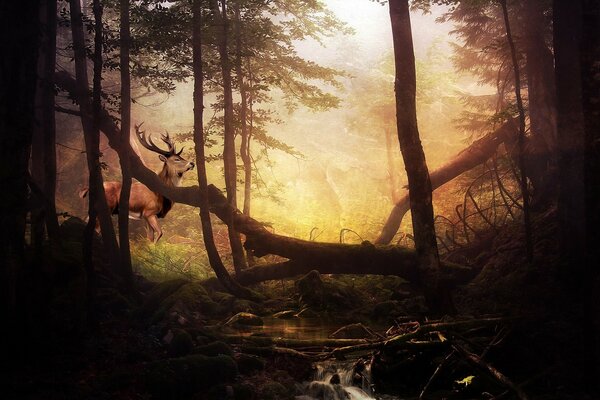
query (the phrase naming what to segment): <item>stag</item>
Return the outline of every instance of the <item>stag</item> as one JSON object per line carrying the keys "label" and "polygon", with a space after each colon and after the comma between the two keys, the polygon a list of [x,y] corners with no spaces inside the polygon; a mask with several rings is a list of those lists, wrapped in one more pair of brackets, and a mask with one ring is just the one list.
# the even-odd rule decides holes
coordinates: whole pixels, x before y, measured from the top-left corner
{"label": "stag", "polygon": [[[131,184],[129,204],[129,214],[132,219],[142,219],[146,221],[147,229],[147,239],[156,244],[163,234],[162,230],[158,222],[158,218],[164,218],[173,206],[173,202],[169,199],[158,193],[152,191],[146,186],[138,182]],[[184,173],[194,168],[194,162],[188,161],[181,157],[182,149],[177,152],[175,145],[167,133],[161,135],[161,140],[167,145],[168,149],[164,151],[155,144],[150,136],[146,137],[145,132],[140,130],[141,124],[135,126],[136,136],[143,147],[159,155],[159,159],[164,163],[162,169],[158,174],[159,178],[168,186],[180,186]],[[108,206],[112,214],[118,214],[118,211],[122,182],[110,181],[104,183],[104,189]],[[84,198],[89,189],[85,189],[79,194]],[[97,232],[99,228],[98,221],[96,227]]]}

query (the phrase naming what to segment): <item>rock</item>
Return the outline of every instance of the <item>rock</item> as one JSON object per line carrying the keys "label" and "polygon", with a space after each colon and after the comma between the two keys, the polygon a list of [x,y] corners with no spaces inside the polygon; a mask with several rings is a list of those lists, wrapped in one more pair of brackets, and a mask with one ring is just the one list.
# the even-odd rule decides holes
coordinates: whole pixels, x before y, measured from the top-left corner
{"label": "rock", "polygon": [[399,289],[399,290],[394,291],[390,299],[392,300],[401,301],[408,298],[412,295],[410,292],[403,290]]}
{"label": "rock", "polygon": [[340,339],[352,339],[373,338],[377,337],[372,330],[366,327],[361,323],[356,323],[348,325],[342,327],[330,335],[331,338]]}
{"label": "rock", "polygon": [[292,310],[283,310],[285,311],[281,311],[274,314],[273,315],[274,318],[283,319],[291,319],[295,317],[296,317],[296,311]]}
{"label": "rock", "polygon": [[263,326],[263,320],[259,316],[249,313],[244,312],[240,312],[229,319],[225,324],[231,326]]}
{"label": "rock", "polygon": [[236,358],[239,373],[243,375],[249,375],[254,372],[264,370],[266,362],[263,358],[257,356],[245,354],[241,353]]}
{"label": "rock", "polygon": [[256,314],[262,312],[262,307],[258,303],[251,301],[243,299],[235,299],[230,310],[235,313],[240,312],[244,312]]}
{"label": "rock", "polygon": [[174,334],[172,330],[168,330],[168,331],[164,336],[162,340],[167,344],[170,344],[174,336]]}
{"label": "rock", "polygon": [[184,399],[191,398],[194,393],[205,392],[209,387],[233,381],[237,373],[237,368],[233,359],[228,356],[209,357],[201,355],[191,355],[189,356],[158,361],[146,364],[142,372],[141,381],[148,393],[155,398]]}
{"label": "rock", "polygon": [[170,342],[168,352],[171,357],[179,357],[190,354],[194,346],[192,338],[190,334],[186,331],[182,329],[175,329],[173,332],[173,336]]}
{"label": "rock", "polygon": [[256,398],[256,396],[253,387],[248,384],[240,383],[233,386],[234,392],[234,396],[235,400],[251,400]]}
{"label": "rock", "polygon": [[426,303],[426,300],[424,296],[414,296],[416,297],[411,297],[404,300],[400,303],[401,307],[410,315],[415,315],[426,314],[430,311]]}
{"label": "rock", "polygon": [[282,400],[293,399],[293,397],[286,387],[280,383],[271,381],[273,382],[268,382],[261,387],[260,392],[260,400]]}
{"label": "rock", "polygon": [[233,356],[233,351],[229,345],[221,341],[215,341],[215,342],[201,346],[197,346],[194,350],[194,354],[202,354],[207,356],[211,356],[224,355]]}
{"label": "rock", "polygon": [[296,283],[296,288],[298,291],[300,303],[305,306],[312,307],[319,309],[324,305],[324,286],[319,271],[313,270],[301,278]]}
{"label": "rock", "polygon": [[340,384],[341,382],[340,377],[338,373],[336,373],[332,375],[329,381],[329,383],[333,385]]}
{"label": "rock", "polygon": [[400,303],[394,300],[389,300],[391,301],[386,301],[376,304],[373,310],[372,315],[375,319],[380,320],[390,320],[397,316],[401,314],[401,310]]}
{"label": "rock", "polygon": [[349,399],[349,395],[340,384],[334,384],[318,381],[313,381],[306,385],[305,390],[310,399],[316,399],[339,400],[344,400]]}

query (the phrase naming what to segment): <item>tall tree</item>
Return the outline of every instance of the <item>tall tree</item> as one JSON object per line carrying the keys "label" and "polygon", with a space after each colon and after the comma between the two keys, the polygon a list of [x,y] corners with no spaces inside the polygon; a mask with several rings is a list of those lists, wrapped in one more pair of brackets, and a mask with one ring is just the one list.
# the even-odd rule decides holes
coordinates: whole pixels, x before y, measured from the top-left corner
{"label": "tall tree", "polygon": [[[0,315],[7,326],[20,327],[15,321],[17,315],[17,279],[25,263],[25,233],[28,198],[28,187],[27,182],[29,157],[33,128],[36,85],[36,73],[39,37],[39,0],[24,2],[0,2],[0,44],[0,132],[0,187],[5,191],[0,198],[1,214],[0,249],[3,259],[0,265],[0,280],[2,287],[0,301]],[[7,336],[16,335],[19,329],[10,330]],[[18,31],[18,41],[14,38]]]}
{"label": "tall tree", "polygon": [[584,311],[581,319],[583,360],[582,377],[588,393],[596,393],[597,381],[596,371],[597,341],[595,322],[597,314],[593,310],[598,305],[594,301],[594,287],[598,274],[594,267],[597,263],[598,247],[597,239],[598,203],[593,201],[597,195],[598,173],[598,119],[600,115],[598,108],[598,69],[600,54],[596,23],[599,19],[598,5],[584,0],[565,2],[555,0],[553,13],[557,106],[557,128],[559,151],[559,185],[558,212],[563,274],[571,284],[573,291],[579,295]]}
{"label": "tall tree", "polygon": [[118,218],[121,272],[124,280],[125,286],[127,290],[132,290],[133,286],[133,276],[131,260],[129,237],[129,201],[132,181],[129,157],[130,147],[131,112],[131,94],[130,61],[130,0],[120,0],[120,64],[121,86],[121,138],[120,143],[121,149],[120,162],[122,177],[122,184],[119,201],[119,211]]}
{"label": "tall tree", "polygon": [[529,176],[535,189],[532,202],[536,203],[540,202],[546,203],[556,195],[555,175],[556,171],[556,101],[553,54],[546,43],[550,24],[545,17],[546,5],[544,1],[528,1],[523,4],[525,18],[522,19],[523,29],[523,42],[526,58],[526,68],[528,107],[531,134],[530,139],[531,143],[528,157],[530,161]]}
{"label": "tall tree", "polygon": [[[113,267],[118,268],[119,264],[119,252],[116,237],[110,216],[104,193],[103,180],[99,159],[100,154],[99,145],[99,127],[92,117],[93,111],[89,96],[89,88],[87,72],[85,41],[81,8],[79,0],[70,0],[71,27],[73,39],[73,45],[77,90],[81,94],[78,98],[85,143],[87,163],[89,175],[89,182],[90,202],[94,207],[99,220],[105,250]],[[90,217],[91,222],[95,221],[95,218]]]}
{"label": "tall tree", "polygon": [[434,312],[452,312],[452,307],[449,296],[441,296],[439,277],[440,264],[434,225],[432,199],[432,188],[424,153],[419,136],[416,113],[416,72],[408,0],[389,0],[389,8],[392,30],[396,71],[395,76],[396,111],[398,137],[407,175],[414,235],[416,248],[420,260],[421,280],[428,300]]}
{"label": "tall tree", "polygon": [[598,189],[600,177],[600,112],[600,36],[597,29],[600,24],[600,4],[596,1],[584,0],[582,10],[582,37],[581,58],[582,80],[582,96],[585,132],[585,160],[584,164],[586,225],[585,229],[586,241],[586,256],[584,260],[583,283],[584,302],[583,323],[583,330],[585,350],[585,377],[587,389],[590,394],[598,393],[600,379],[600,369],[597,364],[600,357],[598,335],[599,329],[597,316],[600,312],[600,301],[597,289],[600,273],[597,264],[600,257],[600,249],[598,245],[600,241],[600,195]]}
{"label": "tall tree", "polygon": [[[216,32],[223,87],[224,109],[224,119],[223,126],[224,140],[223,155],[225,182],[227,198],[232,207],[237,208],[237,167],[235,145],[235,133],[233,124],[234,116],[232,88],[231,64],[228,52],[228,46],[229,26],[227,15],[227,4],[226,0],[221,0],[221,11],[219,8],[219,0],[211,0],[211,4]],[[240,235],[233,226],[229,226],[228,231],[234,266],[237,273],[246,267],[246,261]]]}
{"label": "tall tree", "polygon": [[507,41],[509,45],[513,69],[514,79],[515,94],[519,118],[518,154],[518,158],[520,174],[520,183],[523,205],[523,214],[524,222],[527,260],[531,262],[533,258],[533,248],[531,226],[530,216],[529,195],[525,158],[525,133],[526,125],[524,108],[521,95],[521,84],[519,67],[515,45],[512,35],[506,0],[499,0],[502,8]]}
{"label": "tall tree", "polygon": [[55,203],[56,181],[56,149],[55,141],[56,135],[54,103],[54,77],[56,58],[56,44],[57,4],[56,0],[43,0],[40,9],[41,33],[40,53],[38,60],[38,81],[36,95],[36,121],[32,143],[31,161],[32,165],[31,172],[33,181],[36,185],[42,198],[40,203],[39,212],[32,211],[32,240],[34,247],[38,248],[42,241],[45,227],[50,240],[55,243],[59,240],[59,229]]}
{"label": "tall tree", "polygon": [[204,93],[203,84],[204,80],[202,62],[202,0],[193,0],[192,10],[193,14],[193,61],[194,91],[193,95],[194,107],[194,140],[199,188],[199,204],[203,238],[210,264],[222,285],[230,292],[239,297],[257,299],[256,295],[246,288],[238,284],[228,273],[222,261],[215,244],[213,235],[209,204],[207,175],[206,170],[205,141],[203,125],[203,101]]}
{"label": "tall tree", "polygon": [[240,0],[234,0],[236,60],[235,66],[240,96],[240,103],[239,114],[241,139],[240,150],[240,156],[243,162],[244,178],[244,193],[243,214],[250,216],[252,174],[252,165],[250,149],[251,138],[248,123],[248,93],[243,72],[242,41],[242,24]]}

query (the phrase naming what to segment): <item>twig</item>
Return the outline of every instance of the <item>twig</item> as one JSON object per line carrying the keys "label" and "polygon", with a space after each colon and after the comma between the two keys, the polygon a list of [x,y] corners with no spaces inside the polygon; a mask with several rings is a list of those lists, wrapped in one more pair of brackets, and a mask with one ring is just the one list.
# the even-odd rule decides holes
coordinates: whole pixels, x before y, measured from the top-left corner
{"label": "twig", "polygon": [[468,351],[462,347],[457,344],[452,344],[452,348],[458,353],[465,358],[468,362],[481,369],[488,372],[495,379],[502,384],[515,392],[519,399],[523,400],[527,400],[528,396],[523,392],[519,386],[515,385],[512,381],[499,371],[490,364],[483,360],[478,356]]}
{"label": "twig", "polygon": [[442,360],[430,378],[427,383],[423,388],[419,396],[419,399],[423,399],[424,396],[426,392],[434,380],[442,369],[448,362],[455,353],[454,349]]}

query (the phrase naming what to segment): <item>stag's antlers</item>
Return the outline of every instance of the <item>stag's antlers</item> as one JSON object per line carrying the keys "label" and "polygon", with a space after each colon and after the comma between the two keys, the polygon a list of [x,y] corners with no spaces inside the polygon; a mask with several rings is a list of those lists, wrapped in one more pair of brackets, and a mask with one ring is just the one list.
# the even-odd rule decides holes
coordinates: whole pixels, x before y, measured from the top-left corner
{"label": "stag's antlers", "polygon": [[169,157],[177,153],[174,145],[167,132],[166,135],[161,135],[161,139],[168,145],[168,152],[158,147],[153,141],[151,135],[146,136],[145,131],[141,131],[140,129],[143,123],[135,126],[136,135],[142,146],[151,151],[162,155],[166,157]]}

